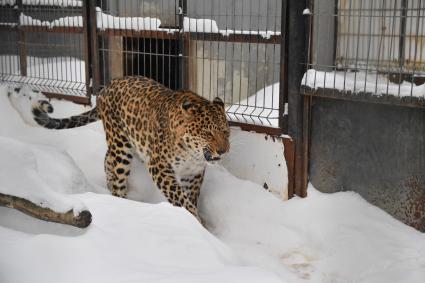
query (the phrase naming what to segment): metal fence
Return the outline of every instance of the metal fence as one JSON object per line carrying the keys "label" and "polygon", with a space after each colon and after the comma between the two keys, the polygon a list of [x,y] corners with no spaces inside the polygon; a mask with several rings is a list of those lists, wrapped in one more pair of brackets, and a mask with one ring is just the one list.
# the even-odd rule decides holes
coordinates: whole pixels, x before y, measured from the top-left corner
{"label": "metal fence", "polygon": [[26,83],[47,93],[78,97],[80,102],[89,102],[88,96],[95,94],[114,77],[133,75],[141,75],[150,77],[173,89],[189,89],[207,98],[220,97],[225,101],[229,121],[246,129],[273,134],[282,134],[284,126],[285,102],[283,87],[284,70],[282,40],[282,0],[155,0],[104,0],[92,1],[62,0],[0,0],[0,35],[9,40],[0,42],[1,80],[16,83]]}
{"label": "metal fence", "polygon": [[278,100],[283,93],[280,88],[281,72],[281,22],[282,0],[257,1],[253,0],[242,0],[226,1],[222,0],[204,1],[189,0],[185,1],[166,0],[156,1],[143,0],[139,1],[113,1],[103,0],[98,3],[97,16],[98,56],[101,68],[98,73],[100,88],[114,77],[124,75],[142,75],[150,77],[173,89],[189,89],[211,100],[215,96],[221,97],[226,103],[228,119],[234,123],[253,126],[257,130],[277,133],[281,132],[284,108],[283,98]]}
{"label": "metal fence", "polygon": [[52,1],[4,0],[0,2],[0,80],[16,84],[29,84],[32,88],[40,90],[48,94],[65,94],[77,97],[87,97],[86,81],[85,50],[83,15],[83,2],[71,0]]}
{"label": "metal fence", "polygon": [[339,0],[335,1],[313,0],[310,4],[310,9],[304,12],[310,23],[310,34],[309,57],[306,61],[307,70],[302,82],[302,92],[306,94],[348,99],[357,99],[376,102],[424,107],[425,101],[425,0]]}

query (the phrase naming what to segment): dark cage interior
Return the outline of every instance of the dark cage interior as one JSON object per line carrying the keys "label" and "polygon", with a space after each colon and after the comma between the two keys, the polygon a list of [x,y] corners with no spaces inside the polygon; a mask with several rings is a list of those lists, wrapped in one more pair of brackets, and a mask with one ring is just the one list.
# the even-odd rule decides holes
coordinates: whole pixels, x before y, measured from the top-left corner
{"label": "dark cage interior", "polygon": [[149,77],[176,91],[179,87],[178,81],[179,77],[178,42],[177,40],[165,40],[154,38],[137,38],[125,37],[123,39],[124,51],[124,75],[140,75]]}

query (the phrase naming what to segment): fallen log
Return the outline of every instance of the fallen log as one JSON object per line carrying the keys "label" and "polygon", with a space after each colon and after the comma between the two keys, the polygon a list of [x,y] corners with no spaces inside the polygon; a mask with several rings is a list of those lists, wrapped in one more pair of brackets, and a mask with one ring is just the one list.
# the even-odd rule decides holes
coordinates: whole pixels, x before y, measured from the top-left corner
{"label": "fallen log", "polygon": [[81,228],[85,228],[91,223],[92,217],[91,213],[87,210],[82,210],[79,214],[75,216],[73,211],[71,210],[65,213],[59,213],[54,211],[50,209],[39,206],[28,200],[18,197],[4,194],[0,193],[0,206],[4,206],[6,207],[13,208],[24,213],[28,215],[42,220],[64,224],[75,226]]}

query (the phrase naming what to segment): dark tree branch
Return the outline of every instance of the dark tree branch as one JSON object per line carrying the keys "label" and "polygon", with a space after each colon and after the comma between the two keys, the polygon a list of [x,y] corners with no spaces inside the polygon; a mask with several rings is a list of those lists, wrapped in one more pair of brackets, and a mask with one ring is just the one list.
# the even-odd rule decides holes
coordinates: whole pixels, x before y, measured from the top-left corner
{"label": "dark tree branch", "polygon": [[92,217],[91,213],[87,210],[81,211],[76,217],[72,210],[65,213],[59,213],[54,211],[50,209],[39,206],[28,200],[18,197],[4,194],[0,193],[0,206],[3,206],[16,209],[28,215],[42,220],[70,225],[75,226],[81,228],[86,228],[91,222]]}

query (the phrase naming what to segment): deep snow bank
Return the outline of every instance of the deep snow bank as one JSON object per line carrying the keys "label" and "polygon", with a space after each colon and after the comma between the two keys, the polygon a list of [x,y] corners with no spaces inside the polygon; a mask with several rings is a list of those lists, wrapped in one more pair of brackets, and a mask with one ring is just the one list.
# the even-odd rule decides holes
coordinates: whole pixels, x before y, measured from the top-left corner
{"label": "deep snow bank", "polygon": [[[275,272],[283,282],[319,282],[422,283],[425,276],[425,235],[395,220],[391,216],[367,203],[355,193],[322,194],[309,187],[309,198],[282,202],[256,184],[236,178],[219,166],[208,167],[200,198],[200,214],[204,217],[213,236],[201,227],[191,215],[184,210],[161,202],[161,196],[154,187],[143,165],[135,161],[130,178],[131,198],[143,201],[137,202],[95,193],[81,193],[86,190],[107,193],[103,169],[103,158],[106,149],[102,127],[99,122],[79,129],[56,131],[27,127],[10,105],[0,84],[0,135],[13,141],[7,153],[20,155],[14,151],[24,142],[30,143],[35,159],[52,166],[45,167],[49,173],[38,174],[52,190],[60,189],[59,182],[69,189],[61,193],[74,193],[73,197],[85,204],[93,213],[93,224],[84,231],[58,224],[42,222],[6,208],[0,209],[0,282],[233,282],[276,282]],[[65,116],[88,110],[70,103],[53,101],[57,116]],[[87,181],[87,187],[71,186],[73,178],[66,174],[66,168],[83,172]],[[38,154],[34,153],[33,147],[49,149]],[[0,188],[8,182],[0,179]],[[28,178],[24,173],[18,178]]]}

